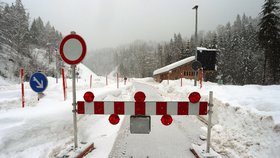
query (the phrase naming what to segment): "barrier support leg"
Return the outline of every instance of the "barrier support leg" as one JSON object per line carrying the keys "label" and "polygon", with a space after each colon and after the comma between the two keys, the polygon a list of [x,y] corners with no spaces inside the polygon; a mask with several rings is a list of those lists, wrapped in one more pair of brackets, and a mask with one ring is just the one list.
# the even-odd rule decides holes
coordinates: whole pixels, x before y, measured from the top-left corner
{"label": "barrier support leg", "polygon": [[207,142],[206,149],[206,153],[210,153],[210,148],[211,142],[210,144],[211,135],[212,121],[212,117],[213,109],[212,111],[213,103],[213,91],[210,91],[209,94],[209,105],[208,118],[208,122],[207,137]]}

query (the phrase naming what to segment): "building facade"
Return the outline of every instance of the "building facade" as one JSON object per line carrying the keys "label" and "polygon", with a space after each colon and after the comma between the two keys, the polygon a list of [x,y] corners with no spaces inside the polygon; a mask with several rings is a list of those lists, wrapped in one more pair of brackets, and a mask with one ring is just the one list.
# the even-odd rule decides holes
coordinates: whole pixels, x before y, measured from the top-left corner
{"label": "building facade", "polygon": [[174,80],[178,79],[182,77],[183,78],[190,79],[194,79],[194,72],[192,69],[192,64],[194,60],[195,62],[195,57],[193,56],[187,58],[171,64],[161,68],[154,71],[153,74],[154,79],[158,82],[160,82],[163,80]]}
{"label": "building facade", "polygon": [[[191,57],[186,58],[171,64],[158,69],[153,72],[153,76],[154,78],[157,82],[161,82],[163,80],[175,80],[180,78],[193,79],[194,79],[194,71],[192,68],[192,64],[195,60],[195,56],[191,56]],[[203,72],[203,76],[207,78],[207,74],[208,76],[215,71],[216,67],[216,54],[217,50],[215,49],[209,49],[202,47],[197,47],[198,61],[202,64]],[[199,79],[202,75],[202,68],[197,75],[197,79]]]}

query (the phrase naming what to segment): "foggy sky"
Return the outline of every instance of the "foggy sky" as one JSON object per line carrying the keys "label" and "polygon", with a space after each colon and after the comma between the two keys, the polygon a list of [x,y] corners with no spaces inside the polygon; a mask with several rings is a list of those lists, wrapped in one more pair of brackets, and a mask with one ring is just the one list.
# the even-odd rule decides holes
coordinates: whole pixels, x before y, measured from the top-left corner
{"label": "foggy sky", "polygon": [[[230,21],[231,23],[235,19],[237,14],[241,14],[245,13],[248,16],[256,17],[259,13],[264,0],[21,0],[31,17],[30,20],[39,16],[43,19],[44,22],[50,21],[54,27],[65,35],[69,34],[73,29],[85,39],[89,50],[97,49],[105,47],[114,47],[118,45],[128,43],[138,39],[143,40],[150,40],[159,42],[164,41],[168,41],[172,38],[174,34],[180,32],[184,38],[194,33],[195,11],[191,9],[195,4],[199,5],[198,12],[198,30],[214,30],[220,24],[225,24]],[[10,4],[16,0],[0,0]]]}

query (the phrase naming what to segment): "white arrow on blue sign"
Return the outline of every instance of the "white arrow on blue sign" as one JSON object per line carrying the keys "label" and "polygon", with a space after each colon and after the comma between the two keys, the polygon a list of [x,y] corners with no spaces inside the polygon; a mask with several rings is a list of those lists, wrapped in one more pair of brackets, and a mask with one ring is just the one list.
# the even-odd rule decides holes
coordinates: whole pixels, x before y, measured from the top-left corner
{"label": "white arrow on blue sign", "polygon": [[48,85],[48,81],[46,75],[40,72],[35,72],[37,73],[33,73],[31,77],[29,82],[30,86],[32,89],[34,91],[38,93],[40,93],[44,91],[47,87]]}

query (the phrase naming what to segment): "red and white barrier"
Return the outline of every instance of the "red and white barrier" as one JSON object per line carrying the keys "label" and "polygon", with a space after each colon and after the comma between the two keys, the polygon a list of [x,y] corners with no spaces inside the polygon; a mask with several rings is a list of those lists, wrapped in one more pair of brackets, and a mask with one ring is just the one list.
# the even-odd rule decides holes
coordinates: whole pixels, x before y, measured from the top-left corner
{"label": "red and white barrier", "polygon": [[174,115],[206,115],[207,113],[207,107],[208,103],[206,102],[195,103],[195,104],[188,102],[151,102],[153,101],[138,103],[140,102],[126,101],[105,101],[107,102],[100,101],[88,102],[78,101],[78,114],[104,114],[133,115],[167,115],[165,114]]}
{"label": "red and white barrier", "polygon": [[[207,115],[208,106],[208,102],[199,102],[201,98],[199,92],[194,92],[189,95],[189,101],[149,101],[145,102],[146,95],[142,92],[137,92],[134,97],[136,101],[94,101],[94,94],[91,92],[86,92],[84,95],[84,101],[78,101],[77,104],[78,107],[77,112],[79,114],[88,114],[111,115],[109,119],[110,120],[119,118],[118,115],[163,115],[163,120],[169,119],[169,121],[171,117],[171,123],[173,118],[169,115]],[[169,125],[168,123],[164,125]]]}

